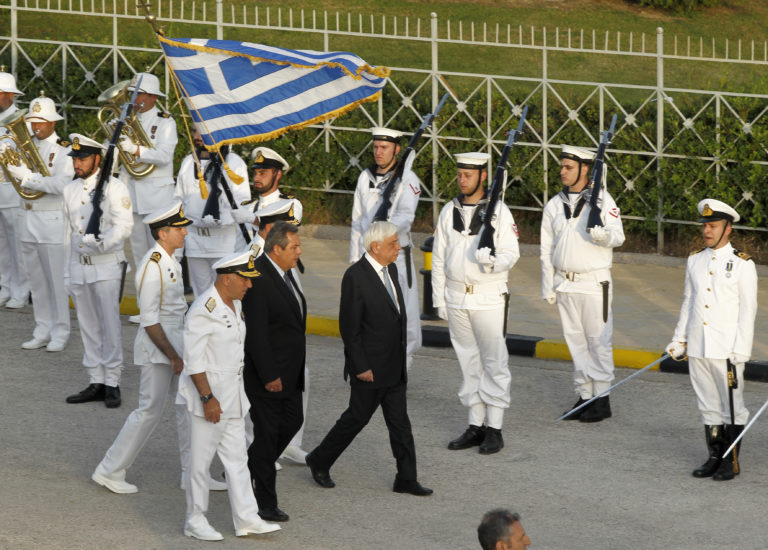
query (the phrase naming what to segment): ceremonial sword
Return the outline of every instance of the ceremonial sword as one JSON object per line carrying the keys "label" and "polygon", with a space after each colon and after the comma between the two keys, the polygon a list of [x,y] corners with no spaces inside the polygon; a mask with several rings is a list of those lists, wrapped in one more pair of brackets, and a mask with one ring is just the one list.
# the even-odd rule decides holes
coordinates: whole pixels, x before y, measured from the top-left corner
{"label": "ceremonial sword", "polygon": [[593,397],[584,403],[570,410],[555,420],[556,422],[560,421],[580,410],[584,408],[599,398],[607,394],[614,389],[661,362],[671,356],[667,353],[666,353],[656,360],[612,386],[598,395]]}
{"label": "ceremonial sword", "polygon": [[731,451],[744,436],[750,428],[765,410],[768,406],[768,399],[761,407],[748,423],[745,427],[743,431],[739,435],[727,449],[721,458],[724,459],[728,456]]}

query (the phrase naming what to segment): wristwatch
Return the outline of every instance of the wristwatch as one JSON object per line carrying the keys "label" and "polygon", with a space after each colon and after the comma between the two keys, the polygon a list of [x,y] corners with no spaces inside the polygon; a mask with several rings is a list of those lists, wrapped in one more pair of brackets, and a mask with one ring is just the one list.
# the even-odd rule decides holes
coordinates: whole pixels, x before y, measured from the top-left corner
{"label": "wristwatch", "polygon": [[203,404],[205,404],[213,398],[215,396],[211,393],[210,393],[206,395],[201,395],[200,398]]}

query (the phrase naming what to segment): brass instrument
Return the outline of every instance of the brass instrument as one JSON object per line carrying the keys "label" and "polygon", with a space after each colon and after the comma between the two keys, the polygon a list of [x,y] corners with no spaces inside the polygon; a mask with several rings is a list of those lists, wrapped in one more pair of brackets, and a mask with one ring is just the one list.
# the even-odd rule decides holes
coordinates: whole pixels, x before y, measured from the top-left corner
{"label": "brass instrument", "polygon": [[27,109],[20,109],[0,120],[0,127],[4,127],[8,133],[0,136],[0,141],[7,140],[13,142],[13,147],[8,147],[0,156],[0,166],[6,178],[13,186],[19,195],[26,200],[36,200],[46,194],[41,191],[28,191],[21,185],[21,181],[14,177],[6,166],[10,164],[18,167],[23,163],[33,172],[46,176],[50,176],[48,169],[32,139],[25,120]]}
{"label": "brass instrument", "polygon": [[[99,95],[97,101],[104,104],[96,114],[101,127],[107,138],[111,138],[113,125],[121,115],[122,106],[131,100],[131,94],[128,88],[131,82],[130,80],[124,80],[114,85]],[[152,144],[134,112],[128,117],[122,130],[122,134],[135,144],[143,148],[152,149]],[[140,178],[148,176],[155,168],[154,164],[138,162],[133,155],[122,150],[118,144],[119,158],[126,169],[133,177]]]}

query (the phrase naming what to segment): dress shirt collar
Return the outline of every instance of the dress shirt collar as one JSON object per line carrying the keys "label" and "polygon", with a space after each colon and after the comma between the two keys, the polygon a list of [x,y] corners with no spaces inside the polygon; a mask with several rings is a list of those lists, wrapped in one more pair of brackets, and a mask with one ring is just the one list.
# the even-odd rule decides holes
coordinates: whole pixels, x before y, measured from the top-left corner
{"label": "dress shirt collar", "polygon": [[382,265],[378,262],[366,251],[364,255],[368,261],[377,273],[377,274],[381,275],[381,272],[382,268],[387,267]]}
{"label": "dress shirt collar", "polygon": [[276,270],[277,271],[280,278],[284,278],[285,274],[285,271],[276,264],[269,255],[265,253],[265,254],[267,258]]}

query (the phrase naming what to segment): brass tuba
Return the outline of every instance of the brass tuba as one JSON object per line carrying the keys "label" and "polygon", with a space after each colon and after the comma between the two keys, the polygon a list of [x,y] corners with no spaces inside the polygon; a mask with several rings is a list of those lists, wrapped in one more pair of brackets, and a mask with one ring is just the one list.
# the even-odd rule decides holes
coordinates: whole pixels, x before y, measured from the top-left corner
{"label": "brass tuba", "polygon": [[6,178],[13,186],[19,195],[26,200],[36,200],[46,194],[41,191],[28,191],[22,186],[20,181],[13,176],[7,168],[9,164],[20,166],[22,162],[33,172],[46,176],[50,176],[48,169],[32,139],[25,120],[27,109],[20,109],[0,120],[0,127],[4,127],[8,133],[0,136],[0,141],[9,140],[13,143],[13,147],[8,147],[0,157],[0,167],[4,173]]}
{"label": "brass tuba", "polygon": [[[97,117],[102,130],[106,135],[108,140],[112,135],[112,126],[121,116],[122,106],[131,100],[131,94],[128,89],[131,80],[124,80],[114,85],[99,95],[97,101],[105,104],[98,110]],[[123,126],[122,133],[135,144],[144,148],[152,148],[152,144],[133,111]],[[154,164],[138,162],[134,156],[122,150],[118,145],[119,158],[126,169],[134,178],[140,178],[148,176],[155,168]]]}

